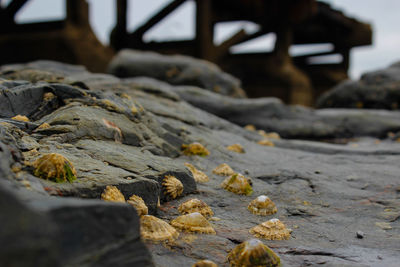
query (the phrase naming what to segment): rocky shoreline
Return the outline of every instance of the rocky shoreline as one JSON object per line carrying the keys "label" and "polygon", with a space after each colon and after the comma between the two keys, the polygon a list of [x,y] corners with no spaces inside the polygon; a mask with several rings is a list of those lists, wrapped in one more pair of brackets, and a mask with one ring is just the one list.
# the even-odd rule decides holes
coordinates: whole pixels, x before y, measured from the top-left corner
{"label": "rocky shoreline", "polygon": [[[151,77],[119,78],[109,74],[92,74],[82,67],[53,62],[39,61],[26,64],[4,66],[0,68],[0,168],[1,242],[8,245],[0,251],[1,263],[14,266],[189,266],[201,259],[209,259],[221,266],[229,266],[226,255],[238,244],[253,237],[248,231],[253,227],[275,216],[293,230],[289,240],[261,240],[279,255],[283,266],[325,265],[330,266],[396,266],[400,260],[400,167],[398,163],[400,144],[397,134],[400,130],[400,111],[352,109],[313,109],[286,105],[276,99],[267,98],[259,99],[235,98],[199,88],[189,84],[171,85]],[[168,222],[179,215],[178,206],[186,200],[197,198],[208,204],[216,217],[212,222],[216,235],[182,233],[176,241],[168,244],[145,242],[140,238],[139,217],[131,205],[101,201],[100,196],[107,184],[116,186],[126,198],[133,194],[142,197],[152,214]],[[46,153],[60,153],[71,161],[77,172],[77,180],[71,183],[57,183],[33,176],[32,162]],[[221,188],[222,178],[211,171],[221,163],[228,163],[233,170],[251,178],[253,191],[251,196],[233,194]],[[276,205],[278,213],[268,216],[253,215],[246,206],[259,195],[267,195]],[[166,175],[174,175],[184,186],[183,194],[174,200],[163,193],[162,181]],[[181,146],[195,142],[204,145],[211,153],[207,156],[189,156],[182,153]],[[273,146],[264,146],[256,143],[267,138],[260,133],[242,128],[249,123],[266,132],[278,132],[283,139],[269,139]],[[190,163],[210,177],[207,183],[197,183],[185,163]],[[226,147],[240,143],[245,153],[233,152]],[[29,122],[10,119],[18,114],[29,118]],[[329,140],[333,143],[346,138],[344,145],[316,141]]]}

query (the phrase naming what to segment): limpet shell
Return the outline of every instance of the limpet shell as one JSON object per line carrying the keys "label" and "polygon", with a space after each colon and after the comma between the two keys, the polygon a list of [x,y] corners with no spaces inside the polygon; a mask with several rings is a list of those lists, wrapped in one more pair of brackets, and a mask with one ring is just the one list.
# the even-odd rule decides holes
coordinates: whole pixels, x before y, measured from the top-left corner
{"label": "limpet shell", "polygon": [[274,203],[268,196],[262,195],[250,202],[251,203],[247,206],[248,210],[254,214],[259,215],[269,215],[273,214],[277,212],[277,209]]}
{"label": "limpet shell", "polygon": [[251,195],[253,191],[248,179],[242,175],[238,173],[236,173],[227,178],[221,183],[221,187],[227,190],[236,194],[245,195]]}
{"label": "limpet shell", "polygon": [[106,187],[101,195],[101,199],[105,201],[116,202],[120,202],[125,203],[125,198],[124,196],[117,187],[113,186],[106,186]]}
{"label": "limpet shell", "polygon": [[127,200],[127,204],[128,203],[133,206],[136,210],[139,216],[146,215],[148,214],[148,208],[145,203],[143,199],[139,196],[135,195],[133,195]]}
{"label": "limpet shell", "polygon": [[182,214],[187,214],[195,212],[198,212],[207,218],[213,216],[214,214],[211,208],[203,201],[196,198],[187,201],[183,203],[178,207],[178,211]]}
{"label": "limpet shell", "polygon": [[209,177],[203,172],[195,168],[196,167],[189,163],[184,163],[184,164],[191,172],[193,176],[195,181],[201,183],[207,182],[209,181]]}
{"label": "limpet shell", "polygon": [[215,231],[211,225],[203,215],[202,215],[198,212],[193,212],[193,213],[182,215],[171,221],[171,225],[181,230],[189,232],[192,232],[208,234],[215,234]]}
{"label": "limpet shell", "polygon": [[232,267],[263,267],[261,266],[275,267],[280,266],[280,258],[267,246],[263,244],[260,240],[256,239],[251,239],[236,246],[228,255],[228,261]]}
{"label": "limpet shell", "polygon": [[76,179],[76,171],[74,167],[70,161],[63,156],[59,154],[55,153],[51,153],[43,156],[39,158],[33,163],[34,171],[34,175],[44,179],[48,179],[57,182],[63,182],[67,181],[71,182]]}
{"label": "limpet shell", "polygon": [[140,217],[141,231],[141,237],[146,240],[154,241],[155,242],[168,241],[173,242],[179,235],[178,231],[173,227],[166,222],[154,216],[150,215],[144,215]]}
{"label": "limpet shell", "polygon": [[218,267],[218,265],[212,261],[208,260],[201,260],[192,265],[192,267]]}
{"label": "limpet shell", "polygon": [[239,153],[245,153],[245,151],[243,147],[244,146],[242,146],[239,144],[232,144],[234,145],[227,146],[227,149],[234,152]]}
{"label": "limpet shell", "polygon": [[280,135],[278,133],[274,132],[268,132],[268,133],[263,130],[259,130],[256,132],[260,133],[258,134],[268,139],[280,139]]}
{"label": "limpet shell", "polygon": [[262,223],[250,229],[250,233],[257,237],[262,238],[269,240],[286,240],[290,238],[290,236],[291,230],[286,228],[286,226],[278,219],[275,218],[268,221]]}
{"label": "limpet shell", "polygon": [[246,125],[244,128],[247,130],[252,131],[256,131],[256,127],[254,125],[250,124]]}
{"label": "limpet shell", "polygon": [[275,145],[274,143],[267,139],[262,139],[264,140],[261,140],[257,142],[259,145],[268,146],[274,147]]}
{"label": "limpet shell", "polygon": [[183,186],[182,182],[175,177],[171,175],[166,175],[164,179],[163,180],[162,184],[164,188],[164,194],[169,196],[173,199],[174,199],[179,196],[183,193],[184,186]]}
{"label": "limpet shell", "polygon": [[11,119],[24,122],[28,122],[30,121],[28,117],[21,115],[17,115],[11,118]]}
{"label": "limpet shell", "polygon": [[231,167],[228,164],[225,163],[218,165],[212,172],[215,174],[222,176],[230,176],[234,174],[236,174],[235,173]]}
{"label": "limpet shell", "polygon": [[203,145],[197,142],[193,142],[195,143],[187,144],[183,144],[182,146],[183,154],[189,156],[195,155],[202,156],[208,156],[210,153]]}

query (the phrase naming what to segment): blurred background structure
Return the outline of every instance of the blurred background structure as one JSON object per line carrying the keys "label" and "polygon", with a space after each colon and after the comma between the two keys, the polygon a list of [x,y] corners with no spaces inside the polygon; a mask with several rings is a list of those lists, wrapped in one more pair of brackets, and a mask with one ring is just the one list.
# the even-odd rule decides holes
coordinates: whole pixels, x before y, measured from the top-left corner
{"label": "blurred background structure", "polygon": [[[272,1],[254,0],[172,0],[159,7],[134,30],[129,29],[130,7],[133,1],[123,0],[116,0],[113,32],[110,35],[110,48],[99,41],[91,28],[88,3],[83,0],[65,0],[65,17],[60,20],[19,24],[15,19],[17,13],[31,0],[13,0],[2,3],[0,11],[0,21],[2,26],[0,32],[0,64],[22,62],[37,59],[51,59],[76,64],[85,65],[89,70],[98,72],[105,71],[107,65],[116,51],[125,48],[144,50],[151,50],[166,54],[184,54],[208,60],[217,64],[224,70],[240,78],[249,97],[274,96],[292,104],[312,105],[317,97],[330,88],[348,77],[350,50],[355,47],[372,44],[372,32],[371,25],[346,16],[326,3],[313,0],[276,0]],[[194,34],[188,38],[169,40],[147,40],[146,34],[169,17],[175,15],[178,9],[189,3],[194,7],[194,15],[186,18],[188,24],[194,19]],[[261,38],[273,38],[270,51],[250,51],[243,49]],[[217,32],[221,25],[232,25],[245,22],[250,27],[236,29],[223,37]],[[305,46],[309,47],[298,53],[289,53],[296,47],[300,49]],[[131,8],[135,9],[134,3]]]}

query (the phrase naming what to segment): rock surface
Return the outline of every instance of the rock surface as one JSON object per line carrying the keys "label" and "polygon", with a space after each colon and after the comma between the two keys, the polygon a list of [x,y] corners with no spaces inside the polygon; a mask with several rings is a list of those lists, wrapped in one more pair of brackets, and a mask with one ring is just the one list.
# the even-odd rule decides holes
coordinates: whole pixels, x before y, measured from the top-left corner
{"label": "rock surface", "polygon": [[[0,239],[10,245],[0,250],[0,261],[14,266],[134,266],[190,266],[200,259],[209,259],[221,266],[228,266],[226,257],[229,251],[238,244],[252,237],[249,229],[275,216],[293,230],[290,240],[274,241],[261,240],[280,256],[283,266],[327,265],[332,266],[396,266],[400,260],[400,167],[398,160],[400,153],[400,143],[391,138],[377,139],[370,136],[385,136],[389,130],[398,130],[399,117],[397,112],[390,111],[316,110],[288,107],[273,99],[249,100],[236,100],[191,87],[173,87],[149,78],[121,79],[106,75],[97,75],[81,70],[78,75],[74,70],[81,68],[52,62],[37,62],[31,64],[6,67],[17,78],[21,78],[20,72],[29,66],[30,72],[43,71],[59,76],[58,80],[20,81],[3,81],[8,87],[3,90],[14,97],[9,106],[5,106],[0,124]],[[116,185],[126,197],[135,194],[141,196],[149,207],[149,213],[168,221],[177,217],[179,204],[194,197],[202,200],[212,208],[215,217],[210,221],[216,231],[215,235],[181,233],[174,243],[165,244],[143,243],[139,238],[139,221],[134,209],[126,204],[105,203],[100,200],[100,194],[107,185]],[[239,125],[249,124],[248,119],[263,122],[273,121],[275,126],[282,124],[282,133],[303,129],[301,134],[286,136],[325,137],[342,137],[337,129],[347,128],[351,136],[371,135],[353,139],[345,145],[341,145],[302,140],[272,140],[274,147],[257,145],[262,138],[257,132],[249,131],[211,113],[234,120],[237,115]],[[72,183],[56,183],[34,177],[30,162],[44,153],[61,153],[76,166],[78,180]],[[238,196],[219,187],[225,177],[213,174],[212,170],[221,163],[227,163],[236,171],[252,179],[254,193],[250,196]],[[278,212],[272,216],[257,216],[247,211],[247,204],[259,195],[268,195],[277,206]],[[176,199],[169,199],[162,192],[161,181],[166,174],[174,175],[184,184],[184,193]],[[22,123],[8,119],[15,113],[13,101],[23,101],[26,95],[35,95],[35,101],[17,110],[31,118],[31,123]],[[181,153],[181,145],[199,141],[210,151],[209,157],[186,156]],[[210,182],[196,184],[184,162],[190,163],[209,176]],[[45,104],[44,91],[55,94],[55,104],[36,112]],[[237,143],[244,147],[245,153],[237,153],[225,147]],[[228,110],[226,115],[215,105],[206,106],[202,99],[207,98]],[[184,98],[195,105],[195,94],[209,113],[189,104]],[[332,135],[315,134],[317,129],[322,132],[327,126]],[[301,116],[315,118],[306,121],[301,129]],[[361,230],[365,235],[362,240],[355,236]],[[37,128],[46,122],[51,127]],[[356,122],[355,115],[365,119]],[[18,94],[21,85],[25,93]],[[157,207],[158,197],[162,205]]]}
{"label": "rock surface", "polygon": [[207,61],[193,58],[188,56],[178,55],[169,56],[163,55],[153,52],[147,52],[125,49],[120,51],[112,61],[109,67],[109,72],[114,75],[120,77],[127,77],[146,76],[165,81],[171,84],[178,85],[192,85],[197,86],[226,95],[237,97],[244,97],[245,93],[241,88],[241,84],[239,80],[227,73],[221,71],[219,67],[212,63]]}
{"label": "rock surface", "polygon": [[320,97],[317,102],[317,108],[353,108],[376,109],[398,110],[400,107],[400,62],[397,62],[384,69],[363,74],[359,81],[347,81],[340,84]]}

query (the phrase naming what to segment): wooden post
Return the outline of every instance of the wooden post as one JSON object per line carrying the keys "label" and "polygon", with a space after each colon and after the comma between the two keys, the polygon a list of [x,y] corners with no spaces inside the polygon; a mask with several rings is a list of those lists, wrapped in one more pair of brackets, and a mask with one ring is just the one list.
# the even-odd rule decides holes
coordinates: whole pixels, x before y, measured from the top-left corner
{"label": "wooden post", "polygon": [[90,28],[89,21],[89,12],[88,3],[84,0],[67,0],[66,3],[66,8],[67,14],[66,21],[73,24],[83,26],[89,26]]}
{"label": "wooden post", "polygon": [[213,30],[212,15],[211,0],[197,0],[196,11],[196,44],[197,56],[203,59],[213,61],[214,57],[215,57],[214,53],[215,48],[213,42]]}

